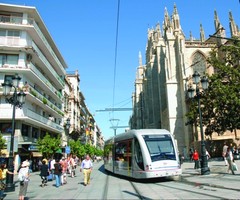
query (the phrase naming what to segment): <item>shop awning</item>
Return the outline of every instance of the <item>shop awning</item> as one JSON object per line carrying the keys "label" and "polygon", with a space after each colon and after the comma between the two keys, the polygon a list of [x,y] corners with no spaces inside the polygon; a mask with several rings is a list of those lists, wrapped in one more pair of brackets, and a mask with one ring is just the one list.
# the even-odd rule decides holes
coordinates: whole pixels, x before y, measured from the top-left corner
{"label": "shop awning", "polygon": [[32,152],[32,157],[42,157],[42,153],[38,152]]}

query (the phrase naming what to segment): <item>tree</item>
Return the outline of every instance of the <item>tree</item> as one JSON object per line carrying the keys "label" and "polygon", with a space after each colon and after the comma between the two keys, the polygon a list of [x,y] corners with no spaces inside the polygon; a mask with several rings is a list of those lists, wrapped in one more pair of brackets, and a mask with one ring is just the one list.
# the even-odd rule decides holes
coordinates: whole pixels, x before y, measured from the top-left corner
{"label": "tree", "polygon": [[73,140],[70,140],[69,144],[71,149],[71,154],[75,155],[79,157],[83,157],[86,153],[85,150],[84,145],[81,144],[79,138],[77,141]]}
{"label": "tree", "polygon": [[224,134],[227,130],[233,132],[240,128],[240,114],[239,116],[240,108],[240,41],[235,40],[234,44],[228,44],[221,47],[220,52],[217,53],[215,49],[212,51],[208,60],[209,64],[214,67],[215,73],[211,76],[209,76],[210,85],[207,93],[207,97],[204,102],[204,106],[203,113],[207,120],[204,121],[204,125],[206,126],[206,134],[212,134],[212,132],[216,132],[219,134]]}
{"label": "tree", "polygon": [[4,139],[2,134],[0,132],[0,156],[1,154],[1,150],[5,148],[5,146],[6,140]]}
{"label": "tree", "polygon": [[[215,49],[210,52],[210,56],[208,60],[209,65],[214,66],[214,75],[208,75],[209,83],[209,87],[207,91],[203,93],[201,97],[201,101],[202,121],[204,126],[206,127],[205,132],[206,135],[210,135],[214,132],[216,132],[220,135],[224,134],[227,130],[233,132],[240,128],[240,64],[240,42],[236,40],[234,44],[229,43],[223,46],[219,49]],[[189,106],[189,111],[186,115],[190,123],[198,125],[199,121],[196,101]]]}
{"label": "tree", "polygon": [[47,133],[45,137],[42,139],[38,139],[37,144],[38,149],[43,155],[44,156],[47,158],[49,158],[53,156],[59,149],[61,144],[61,140],[59,136],[57,138],[53,137],[52,137]]}

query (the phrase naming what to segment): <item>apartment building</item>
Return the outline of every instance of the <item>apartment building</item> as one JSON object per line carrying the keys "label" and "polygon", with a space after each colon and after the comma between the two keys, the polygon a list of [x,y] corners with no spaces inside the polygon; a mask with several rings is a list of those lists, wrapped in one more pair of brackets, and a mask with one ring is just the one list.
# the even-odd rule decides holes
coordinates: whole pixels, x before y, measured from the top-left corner
{"label": "apartment building", "polygon": [[[47,133],[54,137],[61,136],[64,131],[63,91],[65,86],[64,77],[65,79],[67,65],[64,59],[35,7],[22,6],[5,4],[0,3],[0,85],[6,81],[11,81],[16,74],[21,77],[19,90],[23,90],[26,95],[25,104],[21,108],[16,108],[15,119],[15,141],[18,141],[18,152],[21,158],[32,156],[41,156],[37,153],[36,142],[38,138],[43,138]],[[13,108],[11,104],[6,103],[1,86],[0,88],[0,130],[4,137],[8,140],[12,129],[12,118]]]}

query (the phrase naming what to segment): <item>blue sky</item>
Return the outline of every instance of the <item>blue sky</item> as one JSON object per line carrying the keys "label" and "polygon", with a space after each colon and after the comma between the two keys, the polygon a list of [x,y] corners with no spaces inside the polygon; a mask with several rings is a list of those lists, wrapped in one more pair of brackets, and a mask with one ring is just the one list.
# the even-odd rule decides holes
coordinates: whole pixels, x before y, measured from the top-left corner
{"label": "blue sky", "polygon": [[[202,23],[206,38],[215,32],[214,23],[214,9],[218,14],[221,23],[226,30],[227,36],[230,36],[229,23],[229,11],[232,11],[233,17],[236,23],[240,26],[240,4],[238,0],[173,0],[120,0],[118,35],[116,65],[115,64],[116,33],[117,27],[117,18],[118,0],[70,0],[66,1],[52,0],[3,0],[0,2],[36,7],[51,35],[69,67],[66,71],[72,71],[79,70],[80,76],[80,89],[84,94],[86,103],[91,113],[95,115],[95,119],[103,134],[106,139],[114,135],[114,131],[110,127],[112,126],[111,121],[118,122],[118,126],[127,126],[132,111],[104,112],[96,112],[96,110],[102,110],[106,108],[127,108],[132,107],[132,101],[131,97],[134,90],[134,83],[136,71],[138,64],[138,55],[140,50],[143,58],[143,63],[145,63],[145,53],[147,38],[147,29],[154,27],[159,22],[161,27],[164,16],[164,9],[166,7],[170,16],[172,15],[174,4],[176,4],[180,18],[180,23],[187,39],[191,30],[193,38],[199,38],[200,25]],[[124,129],[117,129],[117,134],[124,131]]]}

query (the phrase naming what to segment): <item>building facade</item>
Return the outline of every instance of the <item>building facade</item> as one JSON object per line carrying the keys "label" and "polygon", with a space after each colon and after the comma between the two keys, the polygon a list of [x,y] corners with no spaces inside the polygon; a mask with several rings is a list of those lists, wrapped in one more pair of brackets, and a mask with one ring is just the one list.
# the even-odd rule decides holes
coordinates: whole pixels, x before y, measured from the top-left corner
{"label": "building facade", "polygon": [[[16,108],[15,121],[15,136],[18,143],[18,153],[22,158],[32,156],[34,157],[36,149],[35,145],[38,138],[43,138],[48,133],[54,137],[62,134],[63,130],[63,119],[64,115],[63,108],[63,96],[65,71],[67,65],[49,33],[35,7],[30,7],[2,4],[0,4],[0,84],[12,79],[17,74],[21,77],[19,90],[23,90],[26,95],[26,101],[22,108]],[[11,124],[13,108],[11,104],[5,102],[5,98],[1,90],[0,95],[0,110],[2,114],[0,116],[0,130],[4,137],[8,140],[12,130]]]}
{"label": "building facade", "polygon": [[[139,65],[137,69],[135,84],[135,90],[133,94],[133,114],[130,123],[132,128],[161,128],[166,129],[173,133],[178,143],[179,151],[187,155],[189,147],[195,147],[195,143],[201,140],[199,128],[194,129],[190,126],[186,126],[187,120],[185,116],[188,110],[187,95],[188,84],[192,81],[191,76],[196,70],[202,75],[205,73],[211,74],[215,72],[213,66],[208,66],[206,61],[212,48],[216,48],[221,45],[225,44],[226,40],[212,37],[206,38],[204,33],[203,26],[200,24],[200,39],[194,39],[191,33],[187,39],[181,27],[180,18],[176,5],[174,5],[174,10],[171,19],[166,8],[164,14],[164,22],[161,30],[159,23],[156,28],[148,30],[148,38],[146,52],[146,64],[143,65],[141,53],[139,56]],[[222,38],[226,37],[225,29],[222,26],[215,10],[214,17],[215,31],[214,35]],[[240,36],[239,31],[230,11],[229,15],[231,36]],[[234,133],[228,133],[221,137],[213,135],[213,140],[219,140],[234,139]]]}
{"label": "building facade", "polygon": [[[15,140],[17,148],[15,148],[16,162],[19,156],[23,159],[30,158],[37,161],[41,154],[37,151],[36,143],[38,138],[43,138],[47,133],[54,137],[62,137],[62,146],[67,146],[69,139],[78,139],[82,135],[86,133],[87,119],[90,114],[85,105],[83,95],[80,90],[80,79],[78,71],[67,74],[66,70],[68,66],[47,29],[36,8],[34,7],[5,4],[0,3],[0,114],[0,132],[9,143],[12,127],[12,122],[13,106],[6,101],[6,96],[3,95],[3,89],[2,84],[7,81],[11,82],[13,77],[17,74],[21,79],[18,91],[23,91],[26,95],[26,99],[21,109],[16,107],[15,118]],[[66,125],[67,119],[70,119],[70,127],[66,130]],[[11,95],[14,93],[12,89]]]}

